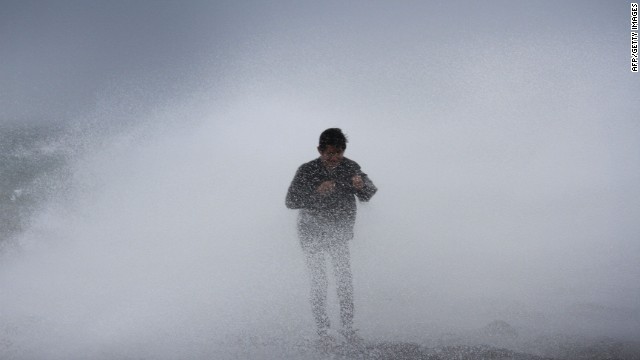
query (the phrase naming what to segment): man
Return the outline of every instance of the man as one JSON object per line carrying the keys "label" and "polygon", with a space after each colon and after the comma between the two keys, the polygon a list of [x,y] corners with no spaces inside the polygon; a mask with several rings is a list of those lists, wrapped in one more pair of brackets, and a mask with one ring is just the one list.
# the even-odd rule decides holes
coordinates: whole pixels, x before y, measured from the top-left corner
{"label": "man", "polygon": [[331,341],[335,340],[328,334],[330,324],[326,309],[328,282],[326,273],[325,258],[328,253],[332,263],[337,287],[342,325],[342,333],[348,341],[355,341],[359,339],[353,327],[354,306],[353,297],[353,290],[348,241],[353,238],[353,232],[356,216],[356,197],[361,201],[368,201],[378,190],[357,163],[343,156],[346,149],[347,140],[340,128],[329,128],[320,135],[318,150],[320,157],[302,165],[298,169],[287,193],[286,206],[291,209],[300,209],[298,216],[298,233],[311,279],[311,299],[312,311],[321,341]]}

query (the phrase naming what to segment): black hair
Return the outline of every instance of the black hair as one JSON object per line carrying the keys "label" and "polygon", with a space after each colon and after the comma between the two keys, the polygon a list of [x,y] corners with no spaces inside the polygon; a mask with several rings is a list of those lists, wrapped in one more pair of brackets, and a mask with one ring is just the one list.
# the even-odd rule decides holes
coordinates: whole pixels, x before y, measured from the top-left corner
{"label": "black hair", "polygon": [[346,150],[348,140],[347,138],[340,128],[329,128],[322,132],[319,139],[319,150],[324,151],[327,146],[333,146],[342,150]]}

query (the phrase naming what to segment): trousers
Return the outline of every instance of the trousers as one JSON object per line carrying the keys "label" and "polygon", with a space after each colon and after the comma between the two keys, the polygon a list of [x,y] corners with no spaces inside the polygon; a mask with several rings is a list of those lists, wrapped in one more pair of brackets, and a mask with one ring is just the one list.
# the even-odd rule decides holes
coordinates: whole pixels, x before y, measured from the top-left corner
{"label": "trousers", "polygon": [[343,329],[351,329],[353,324],[354,311],[353,288],[352,274],[350,264],[350,254],[348,241],[347,240],[333,242],[328,246],[320,248],[314,247],[303,247],[311,283],[311,289],[310,300],[312,309],[312,313],[319,333],[326,331],[330,326],[330,321],[327,312],[327,304],[328,282],[326,267],[326,261],[327,255],[330,258],[336,282],[337,292],[340,308],[340,316]]}

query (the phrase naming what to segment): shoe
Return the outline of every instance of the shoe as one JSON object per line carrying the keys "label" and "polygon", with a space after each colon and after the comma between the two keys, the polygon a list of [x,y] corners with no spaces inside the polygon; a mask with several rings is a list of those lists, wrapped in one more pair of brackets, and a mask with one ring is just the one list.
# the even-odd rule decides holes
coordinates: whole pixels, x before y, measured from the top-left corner
{"label": "shoe", "polygon": [[318,333],[318,338],[316,341],[316,346],[323,349],[329,349],[335,346],[336,346],[337,342],[336,338],[330,334],[329,335],[328,329],[319,329],[317,333]]}
{"label": "shoe", "polygon": [[344,329],[340,331],[340,332],[345,339],[346,339],[348,343],[356,345],[360,345],[364,344],[364,339],[358,335],[357,330],[358,329],[347,328],[349,329]]}
{"label": "shoe", "polygon": [[337,341],[335,337],[329,333],[329,329],[322,329],[318,330],[318,340],[322,342],[328,343],[335,344]]}

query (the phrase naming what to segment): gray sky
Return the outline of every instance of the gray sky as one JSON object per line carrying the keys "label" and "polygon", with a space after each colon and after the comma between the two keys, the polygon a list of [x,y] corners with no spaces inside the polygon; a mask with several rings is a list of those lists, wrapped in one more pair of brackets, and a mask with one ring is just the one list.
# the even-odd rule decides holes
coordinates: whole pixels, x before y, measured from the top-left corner
{"label": "gray sky", "polygon": [[134,81],[147,91],[175,96],[171,88],[199,77],[202,63],[215,63],[215,59],[227,56],[243,34],[247,23],[259,28],[260,19],[251,19],[251,13],[242,18],[241,7],[233,8],[221,2],[134,1],[130,2],[96,1],[13,1],[4,3],[0,23],[1,28],[0,45],[3,54],[1,75],[4,91],[1,99],[5,119],[62,121],[69,116],[77,116],[79,111],[88,111],[94,107],[100,92],[121,82]]}
{"label": "gray sky", "polygon": [[[305,52],[294,51],[277,60],[285,63],[295,56],[296,67],[314,66],[317,61],[328,60],[324,66],[339,68],[354,62],[374,63],[387,61],[444,44],[462,51],[467,48],[470,62],[478,60],[477,48],[490,51],[497,44],[530,44],[531,53],[521,55],[525,64],[535,53],[536,42],[565,41],[567,48],[576,48],[573,64],[579,69],[590,57],[589,52],[601,37],[609,36],[626,44],[626,2],[523,2],[495,1],[486,3],[403,1],[399,2],[369,1],[338,2],[252,1],[233,2],[217,1],[5,1],[0,19],[0,48],[3,54],[0,73],[3,89],[0,101],[3,111],[3,121],[46,120],[62,121],[92,109],[104,91],[133,81],[140,90],[138,102],[151,103],[180,96],[205,84],[209,86],[225,76],[238,60],[237,55],[260,43],[267,46],[288,46]],[[627,60],[623,55],[628,49],[610,44],[611,50],[621,52],[617,58],[623,66]],[[255,62],[267,61],[259,54],[253,54]],[[306,56],[310,56],[329,56],[326,60]],[[383,75],[364,73],[369,78]],[[430,59],[439,57],[429,52]]]}

